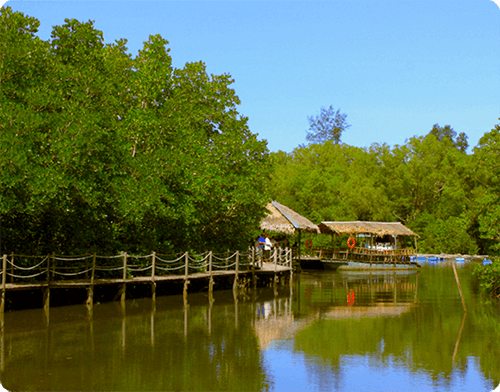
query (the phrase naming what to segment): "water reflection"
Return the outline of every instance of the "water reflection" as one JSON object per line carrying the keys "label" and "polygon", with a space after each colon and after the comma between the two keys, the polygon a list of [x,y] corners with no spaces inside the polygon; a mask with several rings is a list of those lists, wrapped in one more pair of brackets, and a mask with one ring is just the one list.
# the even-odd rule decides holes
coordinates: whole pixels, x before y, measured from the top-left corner
{"label": "water reflection", "polygon": [[6,313],[1,336],[1,357],[2,383],[8,390],[137,390],[220,390],[224,391],[243,390],[407,390],[408,382],[417,390],[490,390],[500,382],[499,360],[500,354],[498,308],[479,303],[472,279],[464,268],[458,271],[469,313],[464,315],[452,270],[425,267],[419,272],[374,272],[370,273],[340,272],[305,273],[294,276],[292,287],[258,290],[234,297],[232,291],[215,291],[213,301],[205,294],[189,294],[186,302],[182,296],[157,297],[156,301],[145,299],[95,305],[91,313],[84,305],[50,309],[50,316],[41,309]]}

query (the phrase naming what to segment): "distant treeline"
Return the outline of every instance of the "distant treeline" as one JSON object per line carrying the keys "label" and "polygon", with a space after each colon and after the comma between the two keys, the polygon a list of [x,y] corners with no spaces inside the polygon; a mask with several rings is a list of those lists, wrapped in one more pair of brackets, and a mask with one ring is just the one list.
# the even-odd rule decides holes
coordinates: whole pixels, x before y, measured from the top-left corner
{"label": "distant treeline", "polygon": [[94,28],[93,23],[66,19],[64,25],[53,27],[51,38],[46,42],[35,36],[40,22],[4,6],[0,11],[0,200],[1,252],[33,254],[79,254],[98,250],[110,254],[120,251],[145,253],[154,249],[160,252],[239,249],[247,246],[263,215],[268,198],[266,179],[269,175],[267,144],[249,131],[246,119],[235,110],[240,101],[230,86],[233,81],[230,75],[208,75],[203,62],[187,63],[181,70],[173,67],[166,39],[152,35],[134,59],[127,52],[126,39],[105,45],[102,33]]}
{"label": "distant treeline", "polygon": [[402,145],[391,146],[375,143],[369,148],[359,148],[331,141],[300,146],[291,153],[278,152],[272,154],[275,169],[270,186],[272,197],[315,222],[335,220],[399,221],[420,235],[418,251],[426,253],[498,254],[500,247],[500,129],[498,125],[484,135],[469,155],[467,151],[467,138],[465,134],[457,135],[450,126],[441,127],[436,123],[426,136],[412,137]]}

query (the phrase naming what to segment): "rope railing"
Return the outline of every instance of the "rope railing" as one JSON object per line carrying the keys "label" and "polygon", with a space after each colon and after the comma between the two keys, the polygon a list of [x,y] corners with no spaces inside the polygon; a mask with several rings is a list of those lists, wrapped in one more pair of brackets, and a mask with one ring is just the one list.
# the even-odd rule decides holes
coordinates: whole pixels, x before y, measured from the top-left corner
{"label": "rope railing", "polygon": [[[5,283],[23,283],[68,281],[72,279],[95,281],[105,279],[132,279],[136,277],[149,277],[153,279],[159,276],[175,275],[204,272],[212,274],[222,271],[237,271],[248,270],[251,265],[259,266],[258,253],[250,248],[247,252],[221,253],[206,252],[198,254],[190,254],[186,252],[181,254],[161,255],[154,253],[147,255],[128,255],[125,251],[118,255],[107,256],[94,254],[77,256],[50,255],[46,256],[32,256],[12,254],[4,256],[5,260],[0,270],[0,275]],[[291,267],[292,258],[290,248],[282,249],[274,248],[270,256],[270,261],[277,265]]]}
{"label": "rope railing", "polygon": [[54,274],[65,276],[75,276],[86,273],[90,272],[92,270],[90,267],[89,269],[82,271],[74,273],[65,273],[54,270],[51,272]]}
{"label": "rope railing", "polygon": [[156,255],[156,261],[160,261],[166,263],[170,263],[170,264],[183,260],[185,256],[182,253],[182,255],[172,260],[166,260],[162,258],[158,255]]}
{"label": "rope railing", "polygon": [[29,267],[23,267],[16,265],[13,263],[8,259],[7,258],[7,263],[12,266],[18,269],[23,270],[32,270],[40,266],[46,261],[48,257],[45,257],[41,262],[33,266]]}

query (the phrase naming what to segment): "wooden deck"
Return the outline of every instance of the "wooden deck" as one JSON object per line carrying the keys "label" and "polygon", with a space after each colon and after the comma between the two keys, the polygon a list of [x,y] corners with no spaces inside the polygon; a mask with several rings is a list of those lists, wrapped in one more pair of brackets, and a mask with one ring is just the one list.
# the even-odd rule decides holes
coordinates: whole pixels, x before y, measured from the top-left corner
{"label": "wooden deck", "polygon": [[309,251],[310,252],[308,256],[302,256],[301,259],[313,259],[317,258],[323,262],[333,262],[340,263],[355,262],[375,264],[416,264],[410,259],[417,254],[415,249],[369,249],[356,247],[352,249],[346,248],[337,249],[325,248],[314,248]]}

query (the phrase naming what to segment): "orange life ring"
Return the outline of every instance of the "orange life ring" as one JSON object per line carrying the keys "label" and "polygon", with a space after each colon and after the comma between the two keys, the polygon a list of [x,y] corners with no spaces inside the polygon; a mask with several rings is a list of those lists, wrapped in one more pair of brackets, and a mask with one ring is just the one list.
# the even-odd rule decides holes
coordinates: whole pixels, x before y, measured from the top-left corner
{"label": "orange life ring", "polygon": [[352,237],[351,237],[347,240],[347,244],[349,248],[353,249],[355,246],[355,239]]}
{"label": "orange life ring", "polygon": [[307,239],[305,242],[306,249],[307,248],[311,248],[313,244],[313,243],[312,239]]}

